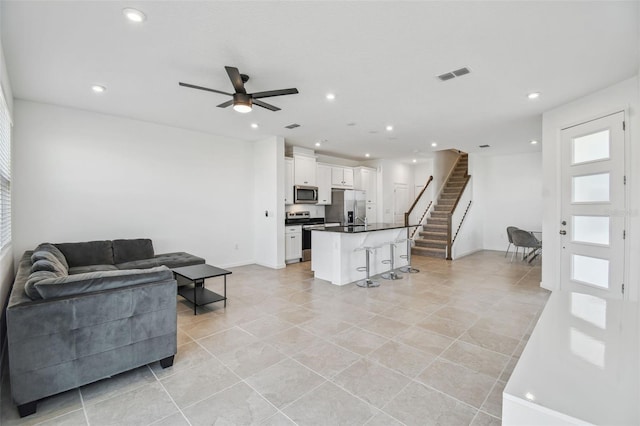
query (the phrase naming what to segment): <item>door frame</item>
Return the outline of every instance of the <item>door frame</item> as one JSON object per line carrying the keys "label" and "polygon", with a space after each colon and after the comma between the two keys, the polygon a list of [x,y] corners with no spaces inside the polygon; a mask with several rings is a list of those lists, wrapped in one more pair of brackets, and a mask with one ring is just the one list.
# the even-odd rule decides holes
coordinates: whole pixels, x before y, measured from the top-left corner
{"label": "door frame", "polygon": [[[629,172],[627,162],[626,117],[624,109],[616,112],[560,129],[560,142],[561,146],[560,167],[560,179],[561,183],[559,193],[561,219],[567,223],[559,224],[558,231],[568,233],[567,237],[560,237],[559,254],[560,258],[559,273],[560,290],[585,292],[598,297],[612,297],[624,299],[626,297],[624,285],[628,280],[625,275],[627,267],[627,242],[623,235],[628,227],[629,207],[626,177]],[[589,175],[606,172],[614,179],[609,183],[610,191],[610,203],[574,203],[570,201],[572,176]],[[570,279],[571,271],[570,258],[572,252],[595,258],[606,257],[609,261],[610,272],[608,277],[611,281],[605,289],[595,284],[583,283]],[[572,151],[571,144],[573,139],[605,130],[611,129],[609,158],[579,163],[571,163]],[[573,240],[573,218],[575,214],[580,215],[609,217],[610,245],[600,246]]]}
{"label": "door frame", "polygon": [[[543,124],[543,178],[543,182],[553,182],[553,188],[548,188],[549,198],[543,198],[543,202],[551,204],[553,209],[543,209],[543,238],[546,256],[544,256],[541,287],[553,291],[560,290],[560,275],[561,271],[560,250],[561,239],[559,233],[562,212],[561,197],[562,173],[562,157],[561,144],[562,130],[617,113],[623,112],[626,129],[624,133],[624,162],[627,173],[627,184],[624,189],[624,195],[627,201],[627,219],[634,202],[631,198],[631,183],[635,180],[630,177],[632,173],[640,174],[640,167],[635,171],[631,169],[631,123],[637,124],[637,120],[631,120],[629,112],[630,108],[629,104],[610,103],[608,108],[600,109],[596,111],[592,105],[585,107],[576,107],[575,110],[589,110],[585,113],[579,114],[569,110],[558,115],[571,115],[570,119],[553,117],[548,120],[554,121],[553,127],[545,133]],[[638,284],[630,281],[630,261],[631,245],[628,241],[624,248],[624,261],[623,280],[625,284],[623,299],[637,300],[638,296]],[[548,161],[550,155],[553,161]],[[631,221],[627,220],[628,226]],[[629,236],[627,231],[627,241]]]}

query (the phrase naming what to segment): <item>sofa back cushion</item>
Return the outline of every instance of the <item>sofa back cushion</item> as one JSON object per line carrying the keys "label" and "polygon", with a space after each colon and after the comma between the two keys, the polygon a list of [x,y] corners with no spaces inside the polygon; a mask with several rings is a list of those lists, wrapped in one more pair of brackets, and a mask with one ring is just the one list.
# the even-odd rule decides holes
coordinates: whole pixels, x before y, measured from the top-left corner
{"label": "sofa back cushion", "polygon": [[154,251],[151,239],[117,239],[112,241],[114,263],[116,264],[147,259],[152,259],[154,256]]}
{"label": "sofa back cushion", "polygon": [[42,243],[34,249],[34,252],[38,252],[43,251],[51,253],[64,267],[64,268],[68,270],[69,266],[65,257],[61,251],[54,245],[50,243]]}
{"label": "sofa back cushion", "polygon": [[110,264],[114,264],[112,245],[111,241],[108,240],[104,241],[96,241],[72,243],[65,243],[55,244],[65,257],[69,267],[83,266],[101,264],[101,265]]}
{"label": "sofa back cushion", "polygon": [[55,255],[48,251],[34,251],[31,257],[31,264],[30,272],[33,272],[41,270],[56,272],[61,272],[66,275],[68,272],[68,268],[65,264],[61,263],[59,259]]}
{"label": "sofa back cushion", "polygon": [[63,297],[80,294],[123,287],[173,279],[173,274],[170,269],[164,266],[143,270],[126,270],[94,272],[61,277],[44,279],[35,283],[35,287],[40,296],[44,299],[59,297]]}

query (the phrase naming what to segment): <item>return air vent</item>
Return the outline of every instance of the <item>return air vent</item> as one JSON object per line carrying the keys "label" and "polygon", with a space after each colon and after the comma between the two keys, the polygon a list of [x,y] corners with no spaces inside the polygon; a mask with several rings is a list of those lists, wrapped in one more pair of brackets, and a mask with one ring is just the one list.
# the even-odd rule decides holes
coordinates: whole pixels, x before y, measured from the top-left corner
{"label": "return air vent", "polygon": [[488,148],[491,146],[487,144],[483,144],[485,145],[479,145],[480,148]]}
{"label": "return air vent", "polygon": [[436,77],[442,81],[445,81],[450,80],[454,78],[463,76],[468,74],[471,72],[469,68],[465,67],[459,69],[439,75],[439,76]]}
{"label": "return air vent", "polygon": [[299,127],[300,127],[300,125],[295,123],[294,123],[292,124],[291,124],[287,126],[284,127],[288,129],[293,129]]}

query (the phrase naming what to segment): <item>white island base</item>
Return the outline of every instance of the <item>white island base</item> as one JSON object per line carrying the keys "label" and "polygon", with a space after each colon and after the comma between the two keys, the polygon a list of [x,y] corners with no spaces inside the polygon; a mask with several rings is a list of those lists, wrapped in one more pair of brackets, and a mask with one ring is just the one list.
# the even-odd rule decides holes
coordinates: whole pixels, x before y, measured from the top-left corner
{"label": "white island base", "polygon": [[[314,272],[314,277],[328,281],[336,285],[345,285],[365,278],[366,273],[355,270],[366,265],[365,251],[355,251],[355,249],[364,245],[378,247],[370,256],[370,275],[373,276],[390,271],[390,266],[381,262],[390,258],[390,251],[388,243],[400,238],[406,238],[408,228],[395,226],[390,228],[373,225],[369,227],[372,231],[341,232],[337,230],[345,228],[327,228],[323,230],[312,230],[312,261],[311,268]],[[397,244],[395,252],[395,269],[408,265],[407,260],[398,256],[407,254],[406,243]]]}

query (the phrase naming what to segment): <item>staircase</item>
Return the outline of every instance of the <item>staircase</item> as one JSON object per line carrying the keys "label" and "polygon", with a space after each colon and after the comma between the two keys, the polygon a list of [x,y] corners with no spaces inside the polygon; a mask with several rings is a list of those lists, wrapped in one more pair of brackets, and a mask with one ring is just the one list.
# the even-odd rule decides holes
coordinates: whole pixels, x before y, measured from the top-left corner
{"label": "staircase", "polygon": [[468,173],[468,155],[465,153],[460,156],[454,169],[446,183],[438,200],[419,235],[415,240],[415,245],[412,249],[412,254],[417,255],[440,258],[446,258],[447,239],[448,237],[447,221],[448,215],[452,210],[457,198],[459,197],[464,188],[465,180]]}

